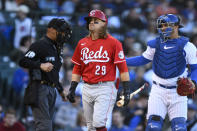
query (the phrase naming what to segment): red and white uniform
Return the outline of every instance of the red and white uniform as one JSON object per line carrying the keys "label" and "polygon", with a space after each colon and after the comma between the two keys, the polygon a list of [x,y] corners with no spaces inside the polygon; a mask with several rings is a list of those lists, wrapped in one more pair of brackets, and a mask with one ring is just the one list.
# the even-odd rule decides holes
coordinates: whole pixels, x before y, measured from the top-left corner
{"label": "red and white uniform", "polygon": [[125,59],[121,43],[110,35],[108,35],[106,39],[102,39],[92,40],[91,37],[86,37],[80,40],[76,48],[73,56],[71,61],[76,65],[78,65],[80,71],[78,71],[82,77],[83,81],[85,82],[83,87],[82,94],[82,98],[84,113],[88,129],[88,131],[95,131],[95,127],[105,127],[109,115],[111,115],[116,99],[117,95],[117,91],[116,87],[114,83],[116,76],[116,64],[121,63],[125,63]]}
{"label": "red and white uniform", "polygon": [[123,52],[122,45],[118,40],[114,38],[110,35],[105,39],[102,39],[92,40],[91,37],[86,37],[80,40],[76,48],[73,56],[71,61],[75,64],[81,66],[81,75],[84,81],[88,83],[95,83],[107,81],[113,81],[115,80],[116,72],[116,65],[114,64],[120,63],[125,61],[124,53]]}

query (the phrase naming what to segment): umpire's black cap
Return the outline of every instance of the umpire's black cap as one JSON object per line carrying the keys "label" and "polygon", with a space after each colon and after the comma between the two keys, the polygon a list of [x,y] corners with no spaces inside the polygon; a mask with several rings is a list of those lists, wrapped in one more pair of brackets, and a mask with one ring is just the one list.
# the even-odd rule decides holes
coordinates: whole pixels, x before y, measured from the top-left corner
{"label": "umpire's black cap", "polygon": [[69,29],[68,28],[70,29],[70,27],[68,23],[63,19],[54,18],[49,22],[47,27],[49,28],[53,28],[57,30],[59,32],[65,32]]}

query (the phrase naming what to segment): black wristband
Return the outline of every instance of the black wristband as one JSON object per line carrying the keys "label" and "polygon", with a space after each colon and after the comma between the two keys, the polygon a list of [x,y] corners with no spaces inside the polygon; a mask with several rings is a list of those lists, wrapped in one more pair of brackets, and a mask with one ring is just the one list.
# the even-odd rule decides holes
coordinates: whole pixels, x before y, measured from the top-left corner
{"label": "black wristband", "polygon": [[129,92],[130,94],[130,81],[123,81],[122,84],[123,85],[123,89],[125,92]]}
{"label": "black wristband", "polygon": [[71,84],[71,86],[69,90],[71,91],[75,91],[78,84],[78,82],[74,81],[72,81]]}

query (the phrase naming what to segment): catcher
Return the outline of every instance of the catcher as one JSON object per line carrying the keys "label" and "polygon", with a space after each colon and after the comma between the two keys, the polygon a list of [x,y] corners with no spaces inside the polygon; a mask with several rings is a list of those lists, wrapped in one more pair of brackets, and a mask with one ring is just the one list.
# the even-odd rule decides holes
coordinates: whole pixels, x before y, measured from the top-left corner
{"label": "catcher", "polygon": [[[153,78],[153,83],[150,94],[148,102],[147,122],[146,131],[162,131],[163,122],[167,113],[171,122],[172,131],[186,131],[187,129],[186,125],[187,113],[187,95],[193,94],[195,93],[197,78],[197,50],[195,46],[190,42],[188,38],[178,35],[179,28],[183,27],[180,23],[180,18],[173,14],[166,14],[158,17],[157,22],[157,29],[160,36],[152,40],[148,41],[146,50],[141,56],[131,57],[126,59],[128,66],[137,66],[144,65],[152,61],[153,73],[152,80]],[[189,65],[191,69],[191,74],[190,78],[187,78],[189,74],[186,65]]]}

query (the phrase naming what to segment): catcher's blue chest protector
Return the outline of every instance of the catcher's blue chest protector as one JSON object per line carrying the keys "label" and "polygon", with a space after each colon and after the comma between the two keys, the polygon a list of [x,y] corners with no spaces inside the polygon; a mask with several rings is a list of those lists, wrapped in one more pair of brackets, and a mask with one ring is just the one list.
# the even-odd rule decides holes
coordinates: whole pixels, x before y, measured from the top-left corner
{"label": "catcher's blue chest protector", "polygon": [[157,38],[148,42],[148,45],[153,48],[155,48],[155,52],[153,60],[153,70],[155,74],[162,78],[171,78],[176,77],[182,74],[184,71],[186,67],[186,64],[184,47],[187,43],[189,40],[189,39],[185,37],[181,37],[177,39],[170,39],[167,41],[163,43],[162,44],[159,38]]}

